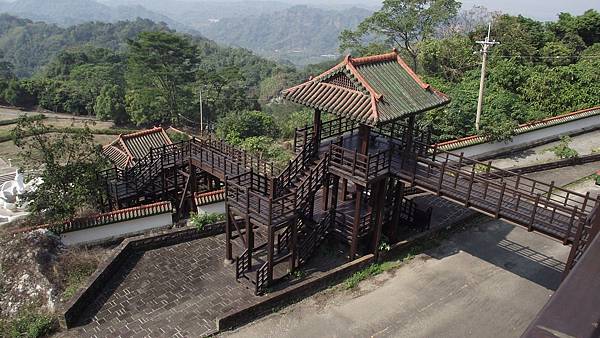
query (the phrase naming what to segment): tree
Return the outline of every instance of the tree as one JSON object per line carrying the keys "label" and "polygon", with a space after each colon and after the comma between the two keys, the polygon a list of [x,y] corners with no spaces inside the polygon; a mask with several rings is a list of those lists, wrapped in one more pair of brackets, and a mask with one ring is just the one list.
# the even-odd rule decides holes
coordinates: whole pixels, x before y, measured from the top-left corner
{"label": "tree", "polygon": [[195,73],[198,63],[196,46],[192,45],[190,40],[168,32],[144,32],[139,35],[137,39],[128,41],[128,65],[126,77],[128,88],[127,94],[128,98],[127,102],[128,108],[132,110],[132,120],[140,125],[148,120],[138,113],[158,109],[159,119],[166,122],[179,122],[179,114],[190,108],[192,95],[190,85],[195,81]]}
{"label": "tree", "polygon": [[122,88],[116,85],[104,85],[95,101],[94,110],[97,117],[103,120],[113,120],[115,124],[120,125],[127,123],[130,119],[125,110],[124,94]]}
{"label": "tree", "polygon": [[357,30],[353,31],[344,30],[340,36],[340,46],[342,50],[352,49],[363,46],[365,41],[372,37],[379,39],[383,45],[391,47],[399,47],[412,58],[414,68],[417,69],[418,47],[420,43],[433,37],[437,28],[447,23],[456,16],[460,7],[460,2],[453,0],[384,0],[382,8],[359,24]]}
{"label": "tree", "polygon": [[258,137],[262,136],[274,138],[278,136],[279,132],[272,116],[260,111],[251,111],[247,112],[243,112],[231,113],[219,119],[217,123],[217,135],[231,143],[235,144],[239,144],[246,139],[252,137]]}
{"label": "tree", "polygon": [[22,150],[21,155],[25,165],[25,169],[36,169],[42,181],[36,190],[27,194],[26,199],[31,202],[28,206],[31,212],[42,214],[50,221],[59,222],[72,217],[78,212],[88,208],[95,209],[98,204],[98,199],[102,192],[96,175],[97,171],[107,166],[106,160],[101,153],[101,146],[95,144],[91,130],[87,127],[74,129],[68,133],[50,133],[53,127],[45,125],[42,121],[25,118],[21,118],[12,132],[14,143]]}

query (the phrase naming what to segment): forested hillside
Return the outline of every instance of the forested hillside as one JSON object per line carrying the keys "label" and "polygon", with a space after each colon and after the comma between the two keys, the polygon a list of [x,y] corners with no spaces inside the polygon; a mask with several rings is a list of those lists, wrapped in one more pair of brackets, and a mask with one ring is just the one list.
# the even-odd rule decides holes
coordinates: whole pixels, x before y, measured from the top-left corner
{"label": "forested hillside", "polygon": [[276,59],[289,60],[297,64],[315,63],[326,59],[323,55],[338,54],[338,44],[337,37],[342,30],[355,27],[372,12],[357,8],[352,8],[338,11],[321,9],[305,6],[296,6],[285,10],[254,16],[238,18],[225,18],[200,29],[203,35],[219,42],[250,49],[264,56]]}
{"label": "forested hillside", "polygon": [[167,26],[145,19],[140,19],[133,21],[124,21],[113,24],[96,22],[62,28],[56,25],[33,21],[2,14],[0,18],[0,51],[4,56],[4,60],[12,63],[16,75],[20,77],[28,77],[38,71],[56,55],[66,49],[87,44],[116,51],[121,50],[125,47],[127,39],[135,38],[141,32],[145,31],[168,30]]}
{"label": "forested hillside", "polygon": [[[114,119],[121,124],[134,123],[140,125],[149,125],[162,122],[170,123],[184,119],[194,120],[199,109],[200,90],[202,95],[205,118],[212,120],[232,110],[249,109],[260,109],[260,103],[266,103],[284,87],[298,81],[300,77],[294,68],[277,64],[259,57],[244,49],[223,47],[207,39],[178,34],[163,25],[140,19],[132,22],[104,23],[89,23],[65,28],[4,15],[0,19],[0,51],[3,55],[1,88],[3,101],[18,106],[38,106],[55,111],[84,115],[96,115],[102,118]],[[177,113],[172,105],[168,118],[160,114],[165,113],[158,93],[145,90],[155,85],[153,81],[143,82],[135,81],[131,71],[137,63],[131,62],[132,48],[140,36],[149,36],[145,52],[151,52],[153,47],[168,56],[170,46],[175,50],[181,45],[186,46],[187,54],[194,59],[189,69],[179,74],[187,79],[177,90],[180,101],[177,105]],[[191,62],[186,59],[175,59],[164,67]],[[165,45],[152,45],[154,38],[163,38]],[[137,75],[144,75],[144,68]]]}

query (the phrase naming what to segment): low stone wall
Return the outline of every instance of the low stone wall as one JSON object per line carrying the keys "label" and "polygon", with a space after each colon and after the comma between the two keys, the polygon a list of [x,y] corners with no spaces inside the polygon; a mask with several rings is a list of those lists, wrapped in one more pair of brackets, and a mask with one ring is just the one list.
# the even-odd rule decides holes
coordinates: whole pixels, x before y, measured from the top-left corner
{"label": "low stone wall", "polygon": [[331,285],[341,281],[354,273],[363,269],[375,262],[374,254],[370,254],[347,263],[329,271],[315,279],[309,279],[298,284],[285,289],[268,294],[261,302],[242,309],[236,309],[225,316],[217,319],[217,326],[219,332],[232,329],[246,324],[266,314],[270,313],[276,308],[287,305],[301,299],[312,295]]}
{"label": "low stone wall", "polygon": [[142,236],[126,239],[118,246],[114,249],[110,257],[103,262],[89,279],[85,286],[77,292],[70,301],[66,303],[59,319],[60,325],[63,329],[73,328],[79,320],[79,316],[87,306],[95,300],[102,291],[103,287],[118,273],[123,264],[130,255],[140,251],[144,251],[177,244],[202,238],[214,236],[225,232],[225,222],[219,222],[204,227],[201,231],[191,227],[182,228],[165,231],[161,233]]}

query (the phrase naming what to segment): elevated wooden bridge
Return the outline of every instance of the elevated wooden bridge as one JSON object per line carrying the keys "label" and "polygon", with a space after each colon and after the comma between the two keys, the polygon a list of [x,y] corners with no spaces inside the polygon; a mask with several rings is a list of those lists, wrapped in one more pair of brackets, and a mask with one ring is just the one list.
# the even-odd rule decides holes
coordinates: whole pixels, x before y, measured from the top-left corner
{"label": "elevated wooden bridge", "polygon": [[[479,162],[458,154],[442,151],[431,145],[431,133],[415,126],[414,113],[444,104],[447,98],[420,81],[396,53],[369,58],[348,59],[330,71],[301,85],[284,92],[284,98],[316,108],[313,125],[296,130],[294,141],[295,158],[281,171],[270,164],[209,135],[152,149],[131,168],[113,170],[101,173],[108,192],[107,203],[111,208],[159,200],[171,200],[180,214],[193,208],[193,195],[198,192],[225,187],[227,217],[225,258],[236,264],[236,278],[252,280],[258,294],[278,278],[292,272],[307,261],[329,233],[348,245],[350,260],[363,251],[377,254],[383,233],[392,240],[411,231],[421,231],[427,228],[432,210],[422,210],[411,200],[405,198],[405,187],[416,187],[485,214],[545,234],[574,247],[566,269],[571,268],[586,249],[593,230],[591,219],[599,208],[597,199],[493,167],[490,163]],[[321,121],[321,108],[338,116],[326,121]],[[370,77],[387,96],[378,93],[365,80]],[[374,77],[376,67],[381,67],[386,82]],[[392,92],[403,87],[409,95]]]}

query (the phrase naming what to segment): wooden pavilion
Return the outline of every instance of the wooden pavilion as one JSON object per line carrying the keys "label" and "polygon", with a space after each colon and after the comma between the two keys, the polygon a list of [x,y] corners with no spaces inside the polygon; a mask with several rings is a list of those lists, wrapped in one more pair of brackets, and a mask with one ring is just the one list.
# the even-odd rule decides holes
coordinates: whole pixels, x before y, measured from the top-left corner
{"label": "wooden pavilion", "polygon": [[519,175],[432,146],[429,132],[415,126],[415,115],[448,103],[448,97],[423,82],[394,51],[387,54],[358,58],[347,57],[339,64],[322,74],[283,92],[284,98],[314,109],[314,124],[296,130],[294,141],[295,158],[285,168],[279,169],[207,133],[187,141],[152,147],[138,158],[129,160],[117,153],[115,168],[100,173],[107,190],[107,208],[170,200],[180,215],[192,209],[195,193],[225,188],[227,220],[225,259],[235,263],[236,278],[252,280],[259,294],[276,280],[306,263],[326,237],[334,237],[348,245],[348,258],[352,259],[362,253],[377,253],[384,234],[392,243],[407,233],[427,229],[432,209],[423,210],[407,197],[405,186],[426,191],[485,214],[553,237],[574,246],[566,270],[571,268],[587,248],[592,229],[590,216],[599,209],[597,199]]}

